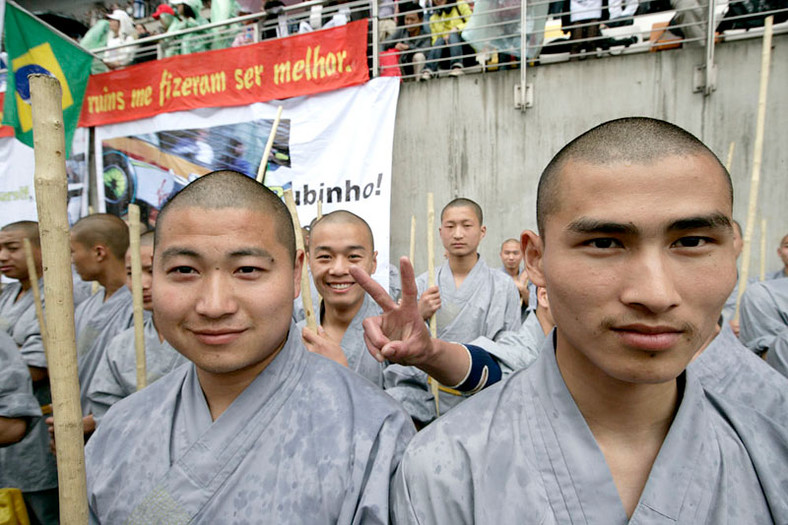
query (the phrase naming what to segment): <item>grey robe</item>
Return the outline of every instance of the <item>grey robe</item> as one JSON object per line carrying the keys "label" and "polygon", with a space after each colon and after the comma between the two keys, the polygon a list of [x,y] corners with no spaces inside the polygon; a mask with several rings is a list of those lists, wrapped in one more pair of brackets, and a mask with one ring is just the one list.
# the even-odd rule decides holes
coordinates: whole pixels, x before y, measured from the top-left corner
{"label": "grey robe", "polygon": [[766,280],[770,280],[786,278],[787,276],[784,268],[768,274],[766,276]]}
{"label": "grey robe", "polygon": [[748,287],[743,296],[740,306],[740,337],[745,346],[760,355],[771,347],[775,338],[779,333],[788,329],[788,279],[777,279],[769,281],[760,282]]}
{"label": "grey robe", "polygon": [[[436,269],[436,283],[440,289],[441,307],[436,313],[438,333],[437,337],[446,341],[467,343],[481,337],[494,341],[508,331],[516,331],[521,327],[519,299],[518,291],[511,278],[507,274],[490,268],[480,257],[458,290],[455,285],[453,275],[447,261]],[[437,416],[433,396],[427,382],[427,375],[418,369],[396,365],[387,368],[384,377],[386,391],[401,403],[415,420],[425,423],[432,421]],[[440,414],[444,413],[466,399],[468,395],[455,395],[442,390],[439,395]],[[419,296],[427,289],[428,278],[425,273],[416,279]]]}
{"label": "grey robe", "polygon": [[507,331],[500,335],[495,342],[485,337],[479,337],[469,343],[482,348],[494,357],[500,366],[504,377],[520,369],[527,368],[536,360],[546,337],[535,313],[531,312],[517,331]]}
{"label": "grey robe", "polygon": [[[788,330],[787,330],[780,333],[775,339],[772,346],[767,354],[766,362],[770,365],[788,381]],[[783,404],[783,415],[788,415],[788,411],[785,410]],[[788,389],[788,387],[784,386],[783,393]]]}
{"label": "grey robe", "polygon": [[[97,424],[112,405],[137,391],[135,335],[133,326],[113,338],[97,368],[90,386],[88,395],[92,411]],[[188,360],[165,341],[161,341],[151,317],[144,321],[144,330],[147,384],[150,385],[182,364]]]}
{"label": "grey robe", "polygon": [[[369,317],[380,315],[382,310],[369,295],[365,294],[363,303],[346,330],[340,344],[347,360],[350,369],[382,388],[384,384],[383,375],[386,364],[378,362],[368,351],[364,338],[363,320]],[[300,321],[298,325],[299,331],[306,325],[306,321]],[[321,320],[320,308],[318,312],[318,324]]]}
{"label": "grey robe", "polygon": [[633,516],[628,520],[605,459],[567,388],[557,367],[551,337],[531,368],[512,374],[509,379],[480,393],[418,434],[407,449],[392,486],[392,523],[449,524],[572,523],[625,524],[691,524],[704,523],[755,524],[788,522],[788,499],[784,496],[788,475],[788,430],[757,412],[704,389],[690,371],[679,378],[685,385],[680,406],[653,466]]}
{"label": "grey robe", "polygon": [[[18,281],[4,285],[0,298],[0,330],[4,331],[11,335],[28,366],[43,368],[47,367],[45,352],[35,311],[33,294],[30,289],[16,302],[16,298],[21,289],[21,285]],[[43,296],[43,281],[39,279],[39,288]]]}
{"label": "grey robe", "polygon": [[[15,444],[0,448],[0,487],[13,487],[25,492],[41,491],[57,487],[57,475],[54,466],[54,459],[48,449],[48,433],[40,408],[39,401],[34,397],[29,371],[19,352],[15,343],[7,333],[0,331],[0,416],[9,418],[26,417],[30,418],[26,435],[22,440]],[[46,440],[41,439],[41,435],[46,436]]]}
{"label": "grey robe", "polygon": [[728,324],[724,323],[720,332],[701,354],[688,367],[705,389],[747,406],[780,423],[788,428],[788,380],[773,370],[761,359],[756,356],[739,341]]}
{"label": "grey robe", "polygon": [[[49,450],[49,433],[43,418],[37,418],[31,422],[26,437],[20,442],[10,447],[0,450],[0,464],[9,470],[4,474],[0,474],[0,479],[25,492],[49,490],[57,487],[57,470],[55,458]],[[41,368],[48,368],[35,307],[33,295],[30,290],[15,302],[22,284],[15,282],[4,286],[0,298],[0,331],[10,334],[18,352],[26,365]],[[48,379],[33,383],[33,393],[39,406],[51,404],[51,393]],[[39,279],[39,288],[43,295],[43,280]],[[25,370],[29,379],[29,371]]]}
{"label": "grey robe", "polygon": [[80,386],[80,400],[84,416],[92,413],[88,397],[89,389],[97,368],[103,357],[107,347],[112,339],[121,332],[133,325],[133,307],[131,293],[125,285],[116,291],[108,300],[104,302],[105,290],[101,289],[78,306],[75,312],[75,320],[78,361],[78,371]]}
{"label": "grey robe", "polygon": [[88,494],[92,523],[162,523],[249,524],[255,523],[311,524],[387,524],[390,479],[414,430],[406,413],[376,387],[345,368],[304,349],[298,329],[291,324],[289,339],[278,355],[214,423],[211,417],[193,365],[180,367],[166,378],[114,405],[86,447]]}

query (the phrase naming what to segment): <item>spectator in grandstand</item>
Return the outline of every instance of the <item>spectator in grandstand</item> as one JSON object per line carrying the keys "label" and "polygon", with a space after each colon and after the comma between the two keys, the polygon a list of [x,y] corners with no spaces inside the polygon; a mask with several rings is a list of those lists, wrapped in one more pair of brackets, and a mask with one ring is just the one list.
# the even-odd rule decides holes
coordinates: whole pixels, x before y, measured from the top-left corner
{"label": "spectator in grandstand", "polygon": [[161,28],[161,33],[167,32],[170,26],[175,19],[176,18],[175,13],[171,6],[163,3],[158,6],[151,17],[159,21]]}
{"label": "spectator in grandstand", "polygon": [[[177,10],[177,17],[170,25],[167,32],[173,33],[187,29],[198,27],[208,22],[201,16],[202,4],[202,0],[172,0],[172,4],[176,6]],[[202,32],[197,32],[175,37],[175,42],[169,45],[165,54],[169,56],[180,54],[188,54],[203,51],[207,49],[210,42],[208,37]]]}
{"label": "spectator in grandstand", "polygon": [[594,53],[601,35],[600,24],[603,13],[603,0],[568,0],[563,4],[569,8],[562,18],[562,24],[564,28],[569,30],[572,43],[570,50],[573,59],[586,59],[588,53]]}
{"label": "spectator in grandstand", "polygon": [[[238,47],[255,43],[255,22],[259,19],[253,18],[243,21],[243,27],[237,34],[232,42],[231,47]],[[240,7],[238,16],[245,16],[251,14],[251,11],[246,10],[249,8]]]}
{"label": "spectator in grandstand", "polygon": [[106,66],[111,69],[118,69],[130,64],[133,60],[136,48],[135,46],[125,46],[126,44],[133,43],[135,39],[135,32],[132,20],[126,12],[118,9],[107,15],[109,22],[109,33],[106,45],[109,49],[104,53],[103,60]]}
{"label": "spectator in grandstand", "polygon": [[424,23],[424,17],[420,6],[414,2],[408,1],[400,4],[399,29],[392,34],[388,40],[384,41],[382,47],[384,51],[394,49],[399,52],[399,58],[400,68],[403,76],[417,76],[421,74],[426,61],[426,54],[431,42],[429,28]]}
{"label": "spectator in grandstand", "polygon": [[[378,28],[380,41],[388,40],[397,29],[396,14],[396,4],[394,0],[379,0],[379,7],[378,18],[379,16]],[[401,5],[400,7],[400,13],[404,12]]]}
{"label": "spectator in grandstand", "polygon": [[449,57],[451,70],[450,75],[458,76],[463,74],[463,55],[467,47],[460,34],[472,14],[472,9],[464,0],[460,0],[456,3],[449,4],[447,0],[434,0],[433,12],[429,20],[430,30],[433,48],[429,51],[428,60],[421,78],[427,80],[437,73],[440,61]]}

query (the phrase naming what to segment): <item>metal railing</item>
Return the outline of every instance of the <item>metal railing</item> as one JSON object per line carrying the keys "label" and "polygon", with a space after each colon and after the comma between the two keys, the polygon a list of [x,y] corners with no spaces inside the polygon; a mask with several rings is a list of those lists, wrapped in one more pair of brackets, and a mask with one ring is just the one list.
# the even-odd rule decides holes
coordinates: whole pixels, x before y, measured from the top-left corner
{"label": "metal railing", "polygon": [[[716,0],[704,5],[698,0],[610,0],[610,5],[604,12],[600,6],[590,5],[583,9],[562,10],[570,1],[528,0],[476,0],[471,15],[460,14],[465,0],[397,14],[395,18],[397,35],[389,34],[392,17],[380,17],[377,2],[365,0],[329,5],[322,0],[312,0],[268,12],[256,13],[175,32],[143,38],[122,46],[92,50],[98,55],[126,47],[134,48],[134,63],[183,53],[188,50],[216,49],[247,44],[342,24],[352,20],[368,19],[368,61],[371,76],[398,75],[405,81],[504,69],[520,69],[520,84],[515,87],[516,107],[528,107],[527,67],[569,61],[634,53],[662,51],[687,46],[705,46],[705,61],[695,69],[695,90],[708,95],[714,88],[714,49],[719,42],[761,36],[763,17],[775,15],[774,34],[788,33],[788,8],[751,13],[743,8],[751,3]],[[431,24],[439,18],[443,24],[462,26],[455,34],[429,34]],[[407,13],[421,15],[417,23],[404,24]],[[611,19],[609,13],[622,15]]]}

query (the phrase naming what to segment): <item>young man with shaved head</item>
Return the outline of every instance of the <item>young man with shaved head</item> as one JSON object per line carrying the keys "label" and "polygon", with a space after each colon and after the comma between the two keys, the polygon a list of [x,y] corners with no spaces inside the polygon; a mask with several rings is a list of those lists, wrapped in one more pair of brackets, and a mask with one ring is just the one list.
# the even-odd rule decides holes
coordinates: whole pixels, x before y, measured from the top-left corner
{"label": "young man with shaved head", "polygon": [[305,344],[308,349],[348,367],[382,388],[384,384],[383,374],[385,365],[372,357],[364,343],[362,321],[368,317],[379,315],[381,310],[355,281],[348,271],[353,265],[361,268],[370,276],[377,268],[377,259],[372,232],[367,222],[351,212],[339,210],[327,214],[312,224],[308,260],[313,280],[322,300],[316,309],[319,326],[316,333],[300,323]]}
{"label": "young man with shaved head", "polygon": [[303,254],[296,250],[291,218],[282,201],[265,187],[238,172],[222,171],[203,176],[186,187],[164,206],[158,218],[154,247],[153,306],[156,325],[171,345],[191,361],[165,378],[113,405],[86,448],[88,495],[93,523],[385,523],[388,519],[389,480],[414,429],[405,412],[376,387],[344,367],[306,350],[292,318],[293,299],[299,292]]}
{"label": "young man with shaved head", "polygon": [[777,253],[783,263],[783,267],[767,276],[767,280],[771,280],[784,278],[788,278],[788,233],[781,240],[779,247],[778,245]]}
{"label": "young man with shaved head", "polygon": [[[122,399],[137,391],[137,385],[135,339],[135,328],[131,327],[120,333],[112,339],[98,365],[89,389],[88,396],[94,418],[97,424],[111,406]],[[187,361],[183,355],[174,350],[163,338],[156,327],[152,315],[146,315],[143,324],[147,382],[148,386]],[[141,279],[143,307],[145,312],[152,313],[153,236],[153,230],[142,234],[140,238]],[[127,279],[126,286],[132,291],[132,283],[131,248],[126,252],[125,263]]]}
{"label": "young man with shaved head", "polygon": [[732,225],[732,187],[729,176],[714,154],[692,135],[668,123],[642,117],[610,121],[578,137],[558,153],[541,176],[537,200],[538,233],[524,231],[526,267],[535,284],[546,288],[556,326],[534,364],[470,399],[415,437],[399,467],[392,494],[394,523],[573,523],[788,523],[786,427],[754,408],[702,385],[689,363],[716,333],[721,309],[736,279]]}
{"label": "young man with shaved head", "polygon": [[523,256],[519,240],[511,238],[504,241],[501,246],[500,257],[502,266],[498,269],[511,277],[520,295],[521,311],[522,320],[524,321],[529,312],[535,310],[536,300],[536,288],[529,280],[527,274],[522,268],[521,264],[523,259]]}
{"label": "young man with shaved head", "polygon": [[[40,406],[50,405],[51,399],[47,363],[38,320],[36,315],[32,287],[38,286],[43,298],[43,273],[38,224],[32,221],[21,221],[6,225],[0,231],[0,271],[7,277],[18,281],[4,285],[0,298],[0,330],[11,336],[23,361],[27,365],[35,397]],[[0,486],[19,488],[23,493],[29,514],[41,523],[56,523],[58,517],[57,470],[54,456],[49,452],[49,438],[46,424],[42,418],[31,419],[28,431],[20,442],[12,446],[0,448]],[[32,282],[27,265],[23,239],[29,240],[39,282]]]}
{"label": "young man with shaved head", "polygon": [[126,286],[125,255],[129,245],[128,226],[119,218],[110,214],[95,214],[80,219],[71,229],[71,246],[72,262],[78,274],[86,282],[97,281],[103,288],[80,304],[75,311],[75,321],[80,389],[80,400],[84,417],[83,422],[85,433],[89,434],[96,428],[88,396],[89,389],[97,368],[111,339],[133,325],[133,305],[130,291]]}

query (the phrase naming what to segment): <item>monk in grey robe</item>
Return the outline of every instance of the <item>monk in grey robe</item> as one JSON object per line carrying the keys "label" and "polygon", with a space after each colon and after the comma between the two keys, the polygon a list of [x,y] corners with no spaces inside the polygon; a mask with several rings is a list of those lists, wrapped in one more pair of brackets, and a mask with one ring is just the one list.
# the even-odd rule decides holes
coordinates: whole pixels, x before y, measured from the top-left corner
{"label": "monk in grey robe", "polygon": [[786,378],[788,378],[788,330],[787,330],[780,333],[775,339],[766,357],[766,362],[774,368],[774,370],[781,374]]}
{"label": "monk in grey robe", "polygon": [[783,237],[777,250],[778,255],[783,263],[783,267],[776,271],[769,273],[765,279],[770,280],[788,278],[788,234]]}
{"label": "monk in grey robe", "polygon": [[745,346],[757,354],[760,355],[769,350],[774,343],[775,338],[782,332],[788,330],[788,279],[778,279],[757,283],[749,286],[743,295],[740,306],[740,337]]}
{"label": "monk in grey robe", "polygon": [[[4,286],[0,298],[0,330],[10,335],[20,356],[27,366],[33,386],[33,393],[39,406],[47,407],[52,403],[45,352],[35,308],[32,286],[38,286],[43,301],[43,279],[33,284],[27,265],[23,243],[25,238],[30,241],[34,264],[39,276],[43,276],[38,224],[32,221],[21,221],[4,226],[0,232],[0,264],[3,274],[18,281]],[[0,464],[3,465],[5,486],[13,486],[22,490],[29,514],[42,523],[56,523],[58,518],[57,472],[55,459],[49,449],[49,435],[44,419],[38,418],[32,421],[26,438],[12,447],[0,449]]]}
{"label": "monk in grey robe", "polygon": [[[0,447],[4,447],[19,442],[24,438],[28,431],[30,418],[41,418],[41,411],[37,401],[33,395],[32,384],[27,368],[18,351],[12,339],[5,332],[0,332]],[[15,472],[5,461],[6,457],[0,455],[0,487],[17,487],[13,481]],[[7,449],[0,448],[0,451]]]}
{"label": "monk in grey robe", "polygon": [[[122,332],[112,340],[98,365],[88,394],[91,410],[97,425],[112,405],[137,391],[135,340],[134,327]],[[160,337],[152,318],[144,320],[144,328],[147,384],[152,384],[186,362],[185,358]]]}
{"label": "monk in grey robe", "polygon": [[[437,322],[437,337],[446,341],[470,341],[481,336],[494,340],[505,331],[516,331],[521,325],[519,293],[511,278],[489,267],[478,254],[478,247],[486,232],[481,207],[471,199],[459,198],[448,203],[441,212],[440,238],[448,255],[447,261],[435,270],[435,286],[428,288],[428,276],[424,273],[416,279],[419,295],[419,309],[426,322],[435,314]],[[426,423],[437,417],[437,409],[425,375],[413,370],[402,370],[393,378],[390,391],[410,412],[417,421]],[[469,394],[441,385],[438,404],[442,414],[462,401]]]}
{"label": "monk in grey robe", "polygon": [[[722,307],[737,278],[732,230],[733,186],[723,165],[698,139],[670,123],[646,118],[625,118],[605,123],[580,136],[562,149],[543,171],[537,194],[537,233],[527,230],[523,235],[527,271],[537,286],[546,287],[556,327],[532,366],[481,392],[425,429],[409,444],[392,489],[393,523],[587,523],[785,523],[788,519],[787,428],[752,406],[704,387],[689,363],[715,334]],[[379,324],[385,334],[399,335],[390,317]]]}
{"label": "monk in grey robe", "polygon": [[[90,385],[88,396],[94,418],[97,424],[109,408],[119,400],[132,394],[137,390],[135,335],[134,326],[114,337],[103,354]],[[152,317],[145,317],[143,327],[147,385],[151,384],[159,379],[187,360],[163,339],[156,328]],[[143,311],[149,315],[152,309],[153,230],[141,234],[139,252],[141,264],[140,283]],[[127,277],[126,286],[132,291],[132,275],[131,248],[126,252],[125,263]]]}
{"label": "monk in grey robe", "polygon": [[380,314],[380,309],[354,280],[348,271],[351,266],[359,266],[371,275],[377,267],[377,254],[371,229],[366,221],[353,213],[343,210],[338,210],[327,214],[313,223],[311,228],[308,260],[313,282],[322,300],[320,304],[315,303],[318,326],[317,331],[307,328],[305,321],[300,322],[306,348],[350,368],[380,387],[384,387],[383,374],[386,363],[379,362],[367,351],[363,336],[362,320]]}
{"label": "monk in grey robe", "polygon": [[377,387],[341,365],[305,349],[292,318],[292,301],[299,291],[303,254],[295,248],[293,225],[286,207],[274,193],[241,173],[221,170],[195,180],[166,204],[158,217],[154,261],[153,309],[156,325],[169,343],[191,361],[159,381],[112,406],[88,444],[86,454],[89,505],[92,523],[387,523],[389,483],[403,450],[415,431],[406,413]]}
{"label": "monk in grey robe", "polygon": [[128,227],[120,218],[107,214],[95,214],[80,219],[71,230],[72,261],[81,278],[87,282],[98,281],[102,288],[78,306],[75,311],[75,322],[79,380],[80,384],[80,400],[84,418],[83,424],[87,435],[95,426],[88,397],[91,382],[109,344],[115,336],[133,325],[133,307],[131,294],[126,285],[125,255],[129,245]]}

